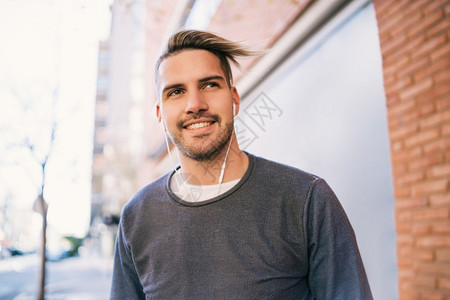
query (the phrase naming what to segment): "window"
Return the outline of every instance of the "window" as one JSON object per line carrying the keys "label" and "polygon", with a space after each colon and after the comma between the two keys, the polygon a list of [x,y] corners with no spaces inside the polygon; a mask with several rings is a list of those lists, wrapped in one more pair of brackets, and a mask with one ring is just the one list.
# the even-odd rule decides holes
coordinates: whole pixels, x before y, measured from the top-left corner
{"label": "window", "polygon": [[206,30],[219,5],[221,4],[222,0],[196,0],[192,6],[190,11],[183,26],[187,29]]}

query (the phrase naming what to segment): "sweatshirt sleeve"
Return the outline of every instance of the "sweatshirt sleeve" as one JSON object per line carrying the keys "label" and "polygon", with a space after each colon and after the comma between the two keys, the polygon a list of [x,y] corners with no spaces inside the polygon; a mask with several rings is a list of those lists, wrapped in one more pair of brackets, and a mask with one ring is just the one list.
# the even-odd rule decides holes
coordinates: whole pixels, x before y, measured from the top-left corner
{"label": "sweatshirt sleeve", "polygon": [[358,248],[354,232],[342,206],[334,193],[324,180],[318,178],[312,185],[305,210],[309,268],[308,280],[311,292],[315,299],[372,299],[370,288]]}
{"label": "sweatshirt sleeve", "polygon": [[137,273],[131,253],[129,248],[127,247],[122,222],[119,225],[118,233],[115,244],[114,257],[114,264],[110,299],[145,299],[145,295]]}

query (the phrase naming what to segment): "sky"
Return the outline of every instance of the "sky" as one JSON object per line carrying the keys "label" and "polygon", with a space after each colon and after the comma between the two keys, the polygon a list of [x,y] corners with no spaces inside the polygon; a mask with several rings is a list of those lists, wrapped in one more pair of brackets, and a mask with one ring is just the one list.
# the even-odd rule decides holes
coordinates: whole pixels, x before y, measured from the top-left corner
{"label": "sky", "polygon": [[[88,229],[90,213],[92,148],[97,68],[98,42],[106,38],[109,32],[110,21],[109,0],[84,1],[80,0],[0,0],[0,196],[0,209],[12,211],[31,210],[34,201],[38,195],[41,178],[40,163],[49,151],[52,124],[56,124],[56,131],[47,166],[44,195],[49,204],[49,225],[61,234],[84,236]],[[34,214],[30,224],[40,224],[40,215]],[[33,152],[23,146],[24,141],[34,145]]]}

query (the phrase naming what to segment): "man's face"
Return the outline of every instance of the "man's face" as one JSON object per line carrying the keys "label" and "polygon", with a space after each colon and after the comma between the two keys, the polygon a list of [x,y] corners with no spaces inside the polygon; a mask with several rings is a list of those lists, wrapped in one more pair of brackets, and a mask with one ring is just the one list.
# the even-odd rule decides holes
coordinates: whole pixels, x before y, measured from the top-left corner
{"label": "man's face", "polygon": [[221,68],[219,59],[213,54],[204,50],[185,50],[163,60],[158,71],[158,91],[159,103],[157,107],[157,118],[164,123],[172,140],[181,152],[185,155],[199,161],[205,161],[214,158],[222,152],[230,140],[233,130],[233,119],[232,104],[235,103],[237,111],[239,104],[239,96],[235,88],[228,86],[224,73]]}

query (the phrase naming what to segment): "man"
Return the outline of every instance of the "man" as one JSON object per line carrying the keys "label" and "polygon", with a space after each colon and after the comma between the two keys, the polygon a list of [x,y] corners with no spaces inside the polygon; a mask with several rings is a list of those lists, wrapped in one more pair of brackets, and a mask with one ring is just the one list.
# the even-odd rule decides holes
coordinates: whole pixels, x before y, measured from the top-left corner
{"label": "man", "polygon": [[371,293],[352,228],[338,200],[325,181],[318,177],[294,168],[266,160],[240,150],[233,129],[234,116],[239,112],[240,97],[233,83],[229,61],[236,63],[235,57],[252,54],[239,45],[207,32],[193,31],[182,31],[172,36],[156,67],[156,82],[158,97],[156,112],[164,131],[180,151],[180,167],[145,187],[124,207],[117,236],[111,298],[120,299],[372,299]]}

